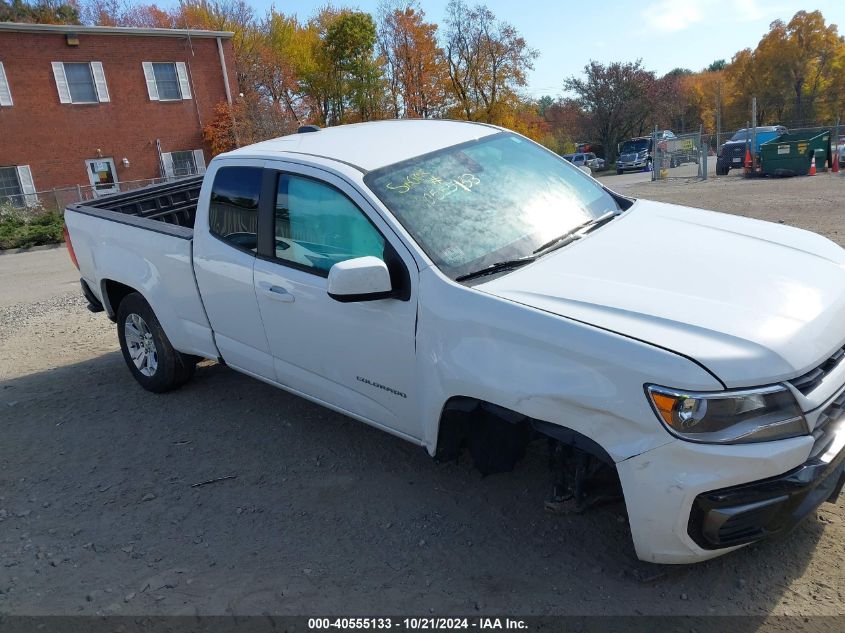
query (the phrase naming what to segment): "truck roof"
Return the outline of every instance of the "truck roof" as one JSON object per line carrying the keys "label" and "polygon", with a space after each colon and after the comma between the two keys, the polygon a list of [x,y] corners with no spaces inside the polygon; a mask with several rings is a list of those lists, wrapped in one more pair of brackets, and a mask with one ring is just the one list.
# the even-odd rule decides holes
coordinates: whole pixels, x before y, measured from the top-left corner
{"label": "truck roof", "polygon": [[224,156],[230,157],[241,156],[278,158],[282,154],[303,154],[344,163],[364,172],[373,170],[446,147],[481,138],[503,130],[493,125],[462,121],[444,120],[400,119],[343,125],[306,132],[301,132],[261,142],[231,151]]}

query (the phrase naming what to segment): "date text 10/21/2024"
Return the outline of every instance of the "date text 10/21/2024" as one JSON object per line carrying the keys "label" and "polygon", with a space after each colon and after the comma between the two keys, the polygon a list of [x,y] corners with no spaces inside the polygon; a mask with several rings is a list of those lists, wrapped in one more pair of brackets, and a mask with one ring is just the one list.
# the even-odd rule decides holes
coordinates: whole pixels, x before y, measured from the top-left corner
{"label": "date text 10/21/2024", "polygon": [[490,617],[468,618],[410,617],[405,618],[376,617],[372,618],[308,618],[308,630],[392,630],[507,630],[524,630],[528,628],[526,622],[521,619]]}

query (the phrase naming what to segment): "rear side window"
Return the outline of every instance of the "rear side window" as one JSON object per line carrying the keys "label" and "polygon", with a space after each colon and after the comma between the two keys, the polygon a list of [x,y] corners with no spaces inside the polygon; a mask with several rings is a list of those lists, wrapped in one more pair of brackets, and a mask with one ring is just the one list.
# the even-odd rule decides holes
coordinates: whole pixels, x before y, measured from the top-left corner
{"label": "rear side window", "polygon": [[209,218],[209,227],[212,234],[237,247],[254,252],[257,250],[258,210],[263,170],[259,167],[223,167],[217,171],[212,189]]}

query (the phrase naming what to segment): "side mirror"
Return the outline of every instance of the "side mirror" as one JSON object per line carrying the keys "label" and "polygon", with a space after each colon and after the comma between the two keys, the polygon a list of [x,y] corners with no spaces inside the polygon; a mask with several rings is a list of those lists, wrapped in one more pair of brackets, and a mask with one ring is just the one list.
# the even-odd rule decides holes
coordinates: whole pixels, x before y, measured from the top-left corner
{"label": "side mirror", "polygon": [[379,258],[372,256],[366,256],[340,262],[332,266],[328,274],[327,293],[333,299],[340,302],[354,302],[375,300],[389,298],[392,294],[392,288],[389,271],[386,264]]}

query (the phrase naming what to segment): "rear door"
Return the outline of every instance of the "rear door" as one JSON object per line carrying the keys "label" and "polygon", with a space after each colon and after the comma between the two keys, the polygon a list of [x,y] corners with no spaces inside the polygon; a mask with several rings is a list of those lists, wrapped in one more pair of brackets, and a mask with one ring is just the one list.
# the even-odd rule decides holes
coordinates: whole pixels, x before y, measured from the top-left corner
{"label": "rear door", "polygon": [[200,204],[208,204],[208,230],[197,230],[194,234],[194,267],[197,283],[214,333],[217,346],[224,360],[231,366],[264,378],[275,380],[275,371],[254,288],[253,269],[256,258],[259,210],[264,160],[241,160],[236,164],[224,164],[206,177],[214,179],[209,198],[200,200]]}
{"label": "rear door", "polygon": [[[262,240],[254,271],[255,290],[279,383],[406,436],[420,438],[415,391],[415,346],[417,269],[411,255],[362,196],[344,180],[320,169],[282,162],[265,176],[265,190],[272,189],[272,198],[262,212],[261,231],[269,231],[273,238]],[[388,262],[396,288],[403,288],[403,297],[341,304],[327,295],[327,275],[333,263],[371,254]]]}

